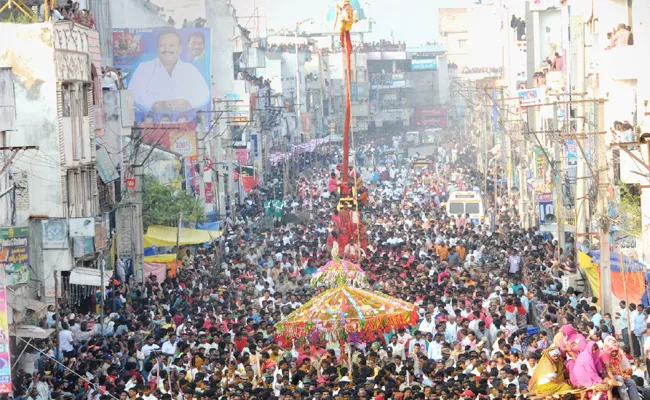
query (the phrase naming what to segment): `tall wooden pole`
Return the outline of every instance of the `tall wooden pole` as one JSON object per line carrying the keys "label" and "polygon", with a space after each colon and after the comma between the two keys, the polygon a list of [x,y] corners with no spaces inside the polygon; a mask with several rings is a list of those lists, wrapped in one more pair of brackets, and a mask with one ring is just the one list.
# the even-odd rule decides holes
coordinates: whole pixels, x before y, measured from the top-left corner
{"label": "tall wooden pole", "polygon": [[177,234],[176,242],[177,260],[180,255],[180,234],[182,222],[182,209],[180,205],[179,207],[178,221]]}
{"label": "tall wooden pole", "polygon": [[55,267],[54,272],[55,296],[55,326],[56,330],[55,355],[56,359],[59,360],[59,353],[60,349],[59,336],[60,327],[59,325],[60,321],[59,312],[59,272]]}
{"label": "tall wooden pole", "polygon": [[351,120],[351,49],[347,49],[347,40],[344,44],[344,52],[346,59],[346,105],[344,125],[343,150],[342,175],[342,179],[341,180],[344,185],[348,183],[348,178],[349,164],[348,166],[349,150],[350,124]]}

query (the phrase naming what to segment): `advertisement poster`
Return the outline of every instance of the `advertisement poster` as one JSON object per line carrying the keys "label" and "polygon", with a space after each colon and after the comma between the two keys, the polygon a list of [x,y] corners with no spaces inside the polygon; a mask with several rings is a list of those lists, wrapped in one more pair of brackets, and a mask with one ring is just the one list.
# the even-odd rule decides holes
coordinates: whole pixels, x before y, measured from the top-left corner
{"label": "advertisement poster", "polygon": [[28,283],[30,279],[29,266],[29,227],[4,227],[0,229],[0,261],[4,266],[4,271],[6,280],[10,285],[14,285]]}
{"label": "advertisement poster", "polygon": [[235,148],[234,151],[234,158],[235,164],[242,165],[244,165],[248,163],[248,152],[247,148]]}
{"label": "advertisement poster", "polygon": [[251,134],[251,141],[253,145],[253,150],[254,156],[255,158],[259,157],[259,155],[258,134],[254,133],[256,134]]}
{"label": "advertisement poster", "polygon": [[6,287],[0,285],[0,393],[4,394],[13,392],[11,380],[11,371],[10,342],[7,311],[7,294]]}
{"label": "advertisement poster", "polygon": [[152,29],[122,29],[113,31],[114,65],[124,71],[126,88],[134,93],[135,118],[138,123],[156,123],[160,124],[183,123],[196,120],[198,111],[210,111],[211,106],[210,53],[210,28],[191,28],[175,29],[156,28]]}
{"label": "advertisement poster", "polygon": [[532,89],[517,90],[517,97],[519,97],[521,106],[525,107],[533,105],[541,104],[541,100],[539,96],[538,88],[530,88]]}
{"label": "advertisement poster", "polygon": [[546,215],[555,214],[555,208],[553,200],[553,193],[542,193],[538,195],[537,213],[538,211],[539,221],[542,225],[546,223],[545,219]]}
{"label": "advertisement poster", "polygon": [[43,246],[44,249],[64,249],[68,248],[67,231],[67,224],[65,219],[51,219],[47,220],[43,220],[42,224]]}
{"label": "advertisement poster", "polygon": [[311,134],[313,133],[313,130],[312,117],[311,113],[301,113],[302,130],[304,133]]}
{"label": "advertisement poster", "polygon": [[567,164],[570,166],[577,166],[578,160],[578,148],[577,143],[574,139],[570,139],[566,141],[566,150]]}
{"label": "advertisement poster", "polygon": [[205,202],[208,203],[213,203],[214,199],[212,188],[212,182],[205,182]]}
{"label": "advertisement poster", "polygon": [[185,158],[192,157],[197,155],[197,140],[195,132],[172,132],[169,134],[170,138],[170,150],[180,155]]}
{"label": "advertisement poster", "polygon": [[539,149],[538,148],[535,152],[535,158],[536,176],[537,178],[544,179],[546,178],[547,162],[546,156],[545,155],[543,151]]}
{"label": "advertisement poster", "polygon": [[106,225],[106,221],[95,221],[95,226],[94,247],[99,250],[105,248],[108,243],[108,239]]}

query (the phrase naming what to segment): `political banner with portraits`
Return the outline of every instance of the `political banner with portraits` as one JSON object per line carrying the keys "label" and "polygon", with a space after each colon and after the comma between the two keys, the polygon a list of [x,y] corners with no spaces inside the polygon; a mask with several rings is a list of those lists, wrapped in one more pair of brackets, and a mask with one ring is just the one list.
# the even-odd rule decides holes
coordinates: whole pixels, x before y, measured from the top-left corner
{"label": "political banner with portraits", "polygon": [[[185,124],[195,122],[200,111],[211,111],[210,52],[210,29],[206,28],[155,28],[153,29],[121,29],[113,31],[114,65],[121,70],[125,87],[133,92],[136,121],[141,124],[163,126],[173,124]],[[208,115],[203,120],[210,120]]]}

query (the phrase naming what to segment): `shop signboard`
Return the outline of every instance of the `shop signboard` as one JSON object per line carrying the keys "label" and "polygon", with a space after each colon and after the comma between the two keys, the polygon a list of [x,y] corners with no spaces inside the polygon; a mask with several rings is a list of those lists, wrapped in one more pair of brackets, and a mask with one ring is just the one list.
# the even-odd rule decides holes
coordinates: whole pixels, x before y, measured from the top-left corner
{"label": "shop signboard", "polygon": [[[28,283],[30,279],[29,260],[29,227],[2,227],[0,230],[0,262],[4,267],[5,281],[11,285],[15,285]],[[2,370],[0,367],[0,374]]]}

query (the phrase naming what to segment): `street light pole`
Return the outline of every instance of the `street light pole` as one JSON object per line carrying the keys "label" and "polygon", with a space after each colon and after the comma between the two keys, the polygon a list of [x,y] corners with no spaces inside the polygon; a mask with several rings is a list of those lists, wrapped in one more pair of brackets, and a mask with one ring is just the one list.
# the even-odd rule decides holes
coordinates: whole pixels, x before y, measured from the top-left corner
{"label": "street light pole", "polygon": [[296,27],[294,33],[294,41],[296,61],[296,100],[295,104],[296,118],[296,126],[298,130],[302,132],[301,109],[301,98],[300,94],[301,84],[300,68],[300,64],[298,40],[298,31],[302,22],[297,22]]}

